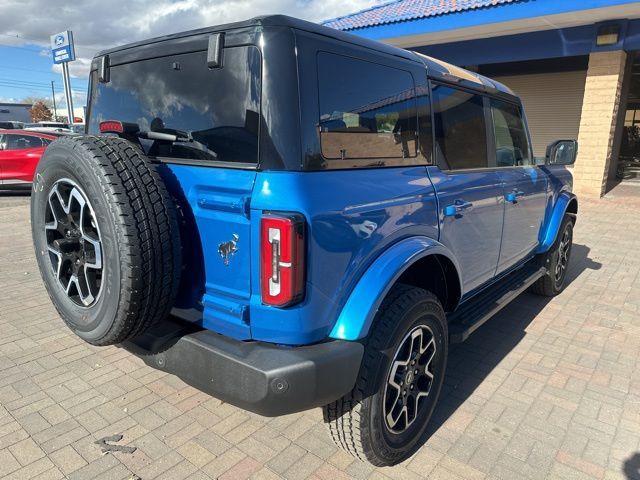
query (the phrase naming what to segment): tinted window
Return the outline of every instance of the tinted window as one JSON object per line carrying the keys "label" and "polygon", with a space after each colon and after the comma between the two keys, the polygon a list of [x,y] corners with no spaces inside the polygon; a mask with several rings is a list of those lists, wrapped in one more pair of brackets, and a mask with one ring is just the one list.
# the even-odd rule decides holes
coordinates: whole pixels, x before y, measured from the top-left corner
{"label": "tinted window", "polygon": [[417,157],[416,95],[412,76],[409,72],[365,61],[324,52],[319,52],[318,57],[318,71],[320,116],[319,129],[322,155],[328,159],[408,159]]}
{"label": "tinted window", "polygon": [[257,47],[245,46],[224,49],[224,68],[208,69],[206,51],[152,59],[110,67],[110,83],[98,83],[94,73],[88,132],[93,135],[99,132],[99,123],[108,120],[117,120],[136,124],[141,131],[154,131],[174,134],[179,130],[181,138],[191,137],[192,141],[170,143],[165,140],[140,140],[147,155],[177,158],[255,164],[258,160],[258,133],[259,129],[261,57]]}
{"label": "tinted window", "polygon": [[432,90],[433,100],[437,161],[441,168],[454,170],[461,169],[486,168],[488,164],[486,138],[486,126],[482,96],[464,91],[440,85],[434,85]]}
{"label": "tinted window", "polygon": [[6,142],[8,150],[15,150],[40,147],[43,145],[39,137],[26,135],[22,135],[8,134]]}
{"label": "tinted window", "polygon": [[531,163],[529,143],[527,134],[522,117],[520,108],[516,105],[506,102],[492,99],[491,102],[496,145],[496,166],[530,165]]}

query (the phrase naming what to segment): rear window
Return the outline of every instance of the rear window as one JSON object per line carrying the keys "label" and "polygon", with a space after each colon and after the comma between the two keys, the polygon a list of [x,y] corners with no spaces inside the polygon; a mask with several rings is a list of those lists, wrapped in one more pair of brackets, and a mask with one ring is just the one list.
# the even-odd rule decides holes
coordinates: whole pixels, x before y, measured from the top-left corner
{"label": "rear window", "polygon": [[324,159],[337,161],[358,160],[363,163],[350,161],[347,165],[392,164],[414,163],[418,154],[416,94],[412,75],[406,71],[366,61],[325,52],[318,52],[319,129],[321,152]]}
{"label": "rear window", "polygon": [[180,133],[179,137],[190,140],[174,142],[144,139],[140,140],[145,153],[151,156],[171,159],[227,162],[237,164],[256,164],[258,160],[258,138],[260,119],[261,59],[259,50],[252,46],[224,48],[224,68],[208,69],[206,51],[152,59],[110,67],[110,83],[99,83],[94,72],[88,129],[89,134],[98,134],[101,121],[114,120],[136,124],[141,132]]}

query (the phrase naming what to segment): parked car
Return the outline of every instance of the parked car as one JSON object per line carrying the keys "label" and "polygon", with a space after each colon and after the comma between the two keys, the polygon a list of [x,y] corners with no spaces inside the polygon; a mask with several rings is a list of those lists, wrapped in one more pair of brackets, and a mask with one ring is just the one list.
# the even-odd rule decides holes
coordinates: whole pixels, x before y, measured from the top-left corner
{"label": "parked car", "polygon": [[0,129],[0,188],[5,188],[17,186],[29,186],[32,181],[37,164],[46,147],[58,136],[30,131],[9,129]]}
{"label": "parked car", "polygon": [[44,122],[29,123],[24,125],[24,129],[45,132],[73,133],[73,130],[71,129],[69,124],[63,122],[43,121]]}
{"label": "parked car", "polygon": [[85,124],[83,123],[75,123],[69,127],[74,133],[83,134],[85,133]]}
{"label": "parked car", "polygon": [[23,122],[15,121],[0,121],[0,129],[22,129],[24,128],[24,124]]}
{"label": "parked car", "polygon": [[145,362],[227,402],[262,415],[278,416],[320,406],[335,443],[355,456],[376,465],[393,465],[407,458],[422,442],[444,379],[449,344],[462,341],[527,288],[546,296],[558,295],[565,286],[578,205],[567,164],[575,162],[577,142],[562,139],[549,147],[544,165],[535,164],[522,103],[508,88],[493,80],[425,56],[285,16],[271,16],[163,37],[101,52],[91,64],[87,136],[60,138],[47,149],[38,167],[31,212],[34,246],[44,283],[61,317],[79,337],[94,345],[117,344],[142,357]]}

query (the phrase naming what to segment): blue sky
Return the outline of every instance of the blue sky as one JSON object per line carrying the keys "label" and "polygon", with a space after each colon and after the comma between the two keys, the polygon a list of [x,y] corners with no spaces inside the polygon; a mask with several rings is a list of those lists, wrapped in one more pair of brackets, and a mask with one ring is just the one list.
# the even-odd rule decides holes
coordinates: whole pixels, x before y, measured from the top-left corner
{"label": "blue sky", "polygon": [[[63,82],[61,73],[53,72],[52,58],[44,47],[31,44],[26,44],[9,46],[4,43],[3,36],[0,36],[0,101],[18,101],[26,97],[45,97],[51,100],[51,81],[54,81],[54,88],[56,93],[57,101],[62,100],[63,92]],[[86,96],[87,88],[87,78],[71,78],[72,89],[74,93],[74,101],[79,101]],[[84,105],[73,105],[79,107]]]}

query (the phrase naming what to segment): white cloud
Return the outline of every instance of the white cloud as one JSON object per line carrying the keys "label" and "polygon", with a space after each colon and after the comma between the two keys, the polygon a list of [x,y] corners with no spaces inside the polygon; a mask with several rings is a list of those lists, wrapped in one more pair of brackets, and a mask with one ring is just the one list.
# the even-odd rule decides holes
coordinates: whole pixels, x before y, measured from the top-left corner
{"label": "white cloud", "polygon": [[[120,1],[116,0],[56,1],[46,0],[2,0],[0,7],[0,32],[5,32],[1,43],[17,45],[30,42],[48,48],[52,34],[68,29],[73,30],[78,61],[69,64],[72,76],[86,77],[91,59],[99,50],[152,37],[275,13],[281,13],[312,21],[319,21],[356,11],[380,2],[380,0],[151,0]],[[7,35],[17,35],[21,38],[13,38]]]}
{"label": "white cloud", "polygon": [[[79,57],[74,61],[69,63],[69,72],[71,77],[76,78],[86,78],[90,70],[91,60],[92,59],[88,58]],[[52,65],[52,71],[61,75],[62,71],[62,66],[59,64],[55,65]]]}
{"label": "white cloud", "polygon": [[[82,107],[86,105],[87,97],[87,92],[74,89],[72,91],[72,102],[74,106],[74,110],[78,107]],[[55,96],[56,104],[56,109],[59,115],[66,115],[66,98],[64,92],[56,92]]]}

